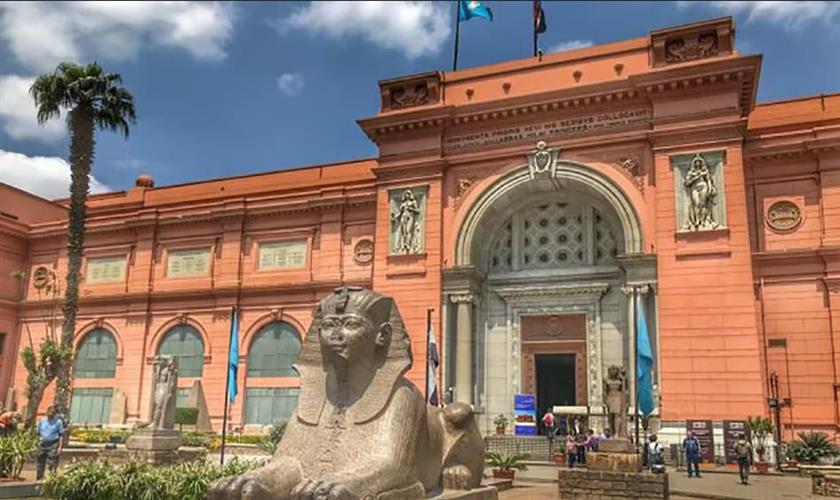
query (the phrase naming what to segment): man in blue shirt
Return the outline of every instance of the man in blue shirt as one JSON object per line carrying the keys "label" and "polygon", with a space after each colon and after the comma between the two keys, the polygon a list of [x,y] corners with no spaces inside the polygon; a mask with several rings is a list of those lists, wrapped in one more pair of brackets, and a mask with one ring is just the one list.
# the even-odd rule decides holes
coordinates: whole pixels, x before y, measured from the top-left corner
{"label": "man in blue shirt", "polygon": [[683,441],[683,448],[685,452],[688,472],[688,478],[692,477],[692,472],[698,478],[700,478],[699,464],[701,457],[701,448],[700,443],[693,431],[689,431],[687,436]]}
{"label": "man in blue shirt", "polygon": [[37,480],[43,479],[47,460],[49,460],[49,469],[52,474],[57,469],[61,444],[61,439],[64,433],[64,428],[62,420],[58,418],[54,407],[50,406],[47,410],[47,416],[41,420],[38,426],[38,432],[40,444],[37,456]]}

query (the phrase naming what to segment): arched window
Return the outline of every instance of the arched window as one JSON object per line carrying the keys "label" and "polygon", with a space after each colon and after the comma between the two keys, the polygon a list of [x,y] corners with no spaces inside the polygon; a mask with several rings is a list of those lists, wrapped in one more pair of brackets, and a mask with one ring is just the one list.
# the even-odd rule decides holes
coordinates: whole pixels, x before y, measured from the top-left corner
{"label": "arched window", "polygon": [[76,378],[88,379],[93,378],[114,378],[116,369],[117,347],[115,339],[109,331],[102,328],[98,328],[87,333],[79,345],[75,361],[74,373]]}
{"label": "arched window", "polygon": [[179,325],[169,330],[165,335],[158,350],[158,354],[167,355],[174,355],[178,360],[178,373],[179,377],[201,377],[203,372],[204,356],[204,347],[203,342],[199,333],[195,328],[189,325]]}
{"label": "arched window", "polygon": [[300,337],[296,329],[287,323],[276,321],[263,326],[254,337],[248,352],[247,377],[297,377],[297,373],[291,365],[296,361],[301,348]]}

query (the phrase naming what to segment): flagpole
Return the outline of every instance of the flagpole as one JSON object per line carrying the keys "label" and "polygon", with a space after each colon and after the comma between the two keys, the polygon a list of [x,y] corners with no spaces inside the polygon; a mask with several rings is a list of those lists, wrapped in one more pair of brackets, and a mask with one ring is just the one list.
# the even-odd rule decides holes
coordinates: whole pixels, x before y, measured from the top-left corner
{"label": "flagpole", "polygon": [[460,18],[460,3],[456,1],[455,18],[455,22],[456,26],[455,33],[454,51],[453,64],[453,71],[457,71],[459,44]]}
{"label": "flagpole", "polygon": [[634,286],[633,291],[633,311],[634,317],[633,321],[634,327],[634,385],[635,401],[634,405],[635,421],[635,439],[637,454],[639,451],[640,416],[639,407],[639,380],[638,357],[639,351],[638,346],[639,342],[638,338],[639,334],[638,315],[638,301],[637,299],[639,292],[638,288]]}
{"label": "flagpole", "polygon": [[426,337],[426,374],[425,395],[425,399],[428,404],[429,401],[429,370],[430,354],[429,350],[430,346],[429,335],[431,331],[431,317],[433,309],[429,308],[431,309],[427,309]]}
{"label": "flagpole", "polygon": [[[228,418],[229,406],[230,376],[230,360],[228,359],[226,374],[226,383],[224,401],[223,423],[222,430],[222,439],[220,451],[220,465],[224,466],[224,461],[226,442],[226,431]],[[231,325],[235,320],[237,310],[236,306],[232,306],[231,311]],[[231,326],[229,337],[229,350],[231,343],[234,329]]]}

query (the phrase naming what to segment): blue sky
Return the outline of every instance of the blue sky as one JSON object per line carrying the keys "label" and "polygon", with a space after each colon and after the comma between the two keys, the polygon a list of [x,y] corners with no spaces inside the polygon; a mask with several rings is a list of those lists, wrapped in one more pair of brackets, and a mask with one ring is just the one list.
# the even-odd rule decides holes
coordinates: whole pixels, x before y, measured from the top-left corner
{"label": "blue sky", "polygon": [[[140,173],[149,173],[162,185],[375,156],[376,150],[354,121],[376,114],[379,100],[377,80],[437,69],[451,69],[455,2],[368,2],[196,3],[192,2],[124,3],[0,3],[0,180],[48,197],[62,196],[68,183],[67,138],[61,121],[39,129],[34,122],[34,108],[25,92],[30,80],[65,59],[83,63],[97,59],[107,70],[121,73],[125,84],[135,95],[139,119],[127,141],[108,132],[98,133],[94,191],[128,189]],[[764,101],[840,91],[840,6],[827,2],[543,2],[549,29],[540,39],[545,51],[645,36],[650,30],[725,15],[735,16],[737,44],[740,52],[765,54],[758,97]],[[530,56],[531,2],[486,1],[496,16],[492,23],[477,18],[462,25],[459,66],[463,68]]]}

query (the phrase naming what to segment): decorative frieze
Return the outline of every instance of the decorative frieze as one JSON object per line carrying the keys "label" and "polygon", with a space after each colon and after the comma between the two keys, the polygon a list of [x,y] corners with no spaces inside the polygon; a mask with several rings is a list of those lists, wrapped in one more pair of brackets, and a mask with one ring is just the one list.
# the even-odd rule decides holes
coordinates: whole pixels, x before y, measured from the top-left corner
{"label": "decorative frieze", "polygon": [[797,228],[800,224],[802,220],[802,213],[798,205],[794,202],[790,200],[779,200],[770,205],[765,215],[765,219],[768,226],[773,230],[780,232],[788,232]]}
{"label": "decorative frieze", "polygon": [[678,64],[733,53],[734,26],[731,18],[722,18],[651,32],[652,64],[656,67],[673,64]]}
{"label": "decorative frieze", "polygon": [[440,74],[436,72],[430,72],[406,78],[384,81],[380,82],[380,90],[382,102],[381,107],[382,112],[439,103],[440,99]]}
{"label": "decorative frieze", "polygon": [[726,228],[726,218],[723,170],[725,158],[725,151],[710,152],[671,156],[671,163],[675,182],[677,230],[683,232],[695,232]]}
{"label": "decorative frieze", "polygon": [[389,246],[391,255],[407,255],[420,254],[424,252],[425,219],[427,191],[427,185],[418,187],[402,188],[389,191],[390,227],[390,239]]}
{"label": "decorative frieze", "polygon": [[681,37],[668,40],[665,43],[665,61],[668,63],[676,63],[685,62],[710,57],[718,54],[719,50],[718,43],[718,38],[716,32],[713,31],[709,32],[692,34]]}

